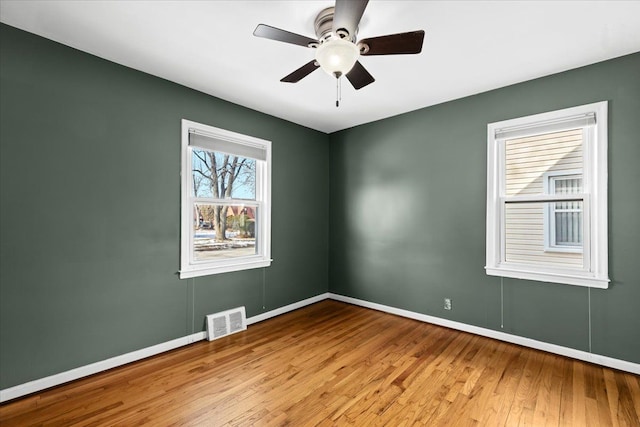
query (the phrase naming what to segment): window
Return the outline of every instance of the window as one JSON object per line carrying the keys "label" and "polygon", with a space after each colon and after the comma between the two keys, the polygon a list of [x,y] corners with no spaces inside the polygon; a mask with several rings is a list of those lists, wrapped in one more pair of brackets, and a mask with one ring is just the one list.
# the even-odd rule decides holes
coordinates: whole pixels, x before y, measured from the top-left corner
{"label": "window", "polygon": [[253,268],[270,266],[270,184],[271,142],[223,130],[183,119],[182,124],[181,259],[180,279]]}
{"label": "window", "polygon": [[488,148],[486,273],[492,275],[602,288],[608,288],[607,219],[607,101],[488,124]]}
{"label": "window", "polygon": [[[560,252],[582,252],[582,236],[583,223],[582,204],[578,201],[563,201],[548,204],[548,208],[545,212],[544,224],[545,250]],[[544,173],[544,194],[579,194],[583,192],[581,171],[560,171]]]}

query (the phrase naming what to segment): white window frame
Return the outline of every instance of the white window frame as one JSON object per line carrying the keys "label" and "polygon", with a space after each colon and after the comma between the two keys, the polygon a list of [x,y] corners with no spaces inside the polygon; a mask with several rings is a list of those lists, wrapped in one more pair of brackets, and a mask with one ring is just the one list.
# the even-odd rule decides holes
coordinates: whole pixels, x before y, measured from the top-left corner
{"label": "white window frame", "polygon": [[[546,209],[544,209],[544,248],[546,252],[582,253],[583,249],[582,245],[578,246],[562,245],[558,245],[555,238],[556,234],[555,207],[555,203],[549,203]],[[562,171],[551,171],[543,174],[543,182],[544,194],[555,194],[554,187],[555,180],[562,179],[573,179],[578,178],[583,179],[581,170],[564,170]],[[579,211],[584,215],[583,209]]]}
{"label": "white window frame", "polygon": [[[607,121],[608,101],[595,103],[487,124],[488,151],[487,156],[487,206],[486,229],[486,273],[490,275],[598,288],[608,288],[607,173]],[[504,226],[506,203],[529,203],[567,201],[578,200],[583,202],[583,268],[542,266],[507,262],[505,258],[505,233]],[[521,137],[572,129],[583,127],[583,193],[568,196],[554,194],[506,196],[505,187],[505,140]]]}
{"label": "white window frame", "polygon": [[[181,247],[179,276],[182,279],[249,269],[267,267],[271,264],[271,142],[261,139],[225,130],[184,119],[183,118],[181,132]],[[191,164],[193,147],[189,143],[189,134],[196,134],[219,141],[227,145],[237,145],[241,148],[258,148],[266,153],[265,160],[256,160],[256,201],[247,201],[245,205],[257,208],[256,215],[256,254],[249,256],[217,260],[195,261],[193,251],[193,204],[201,200],[192,195],[193,177]],[[215,203],[233,203],[225,200],[215,200]]]}

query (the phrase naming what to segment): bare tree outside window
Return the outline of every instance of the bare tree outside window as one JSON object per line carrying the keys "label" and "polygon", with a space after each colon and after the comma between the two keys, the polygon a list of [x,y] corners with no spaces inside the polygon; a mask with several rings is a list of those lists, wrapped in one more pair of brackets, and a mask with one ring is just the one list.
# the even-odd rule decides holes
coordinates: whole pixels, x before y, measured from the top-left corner
{"label": "bare tree outside window", "polygon": [[[256,200],[256,160],[212,151],[194,149],[192,161],[193,171],[193,191],[195,197],[203,197],[221,200]],[[198,208],[196,214],[197,223],[196,228],[213,228],[215,232],[215,241],[220,242],[226,241],[229,220],[239,223],[244,224],[246,218],[235,218],[241,215],[246,215],[246,212],[234,212],[233,207],[227,204],[216,204]]]}

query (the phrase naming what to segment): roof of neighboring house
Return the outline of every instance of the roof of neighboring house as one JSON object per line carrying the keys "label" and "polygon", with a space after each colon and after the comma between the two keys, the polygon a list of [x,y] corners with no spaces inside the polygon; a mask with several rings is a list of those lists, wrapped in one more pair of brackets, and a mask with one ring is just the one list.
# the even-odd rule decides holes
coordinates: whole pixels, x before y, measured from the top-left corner
{"label": "roof of neighboring house", "polygon": [[227,217],[232,216],[237,216],[241,214],[242,213],[246,214],[249,219],[251,220],[255,220],[255,211],[253,207],[237,206],[229,206],[229,208],[227,211]]}

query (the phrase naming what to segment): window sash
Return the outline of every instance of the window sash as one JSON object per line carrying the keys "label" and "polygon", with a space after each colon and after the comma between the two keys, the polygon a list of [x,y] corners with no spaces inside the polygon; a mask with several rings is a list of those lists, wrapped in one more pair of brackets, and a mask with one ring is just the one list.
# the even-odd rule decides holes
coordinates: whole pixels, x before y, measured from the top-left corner
{"label": "window sash", "polygon": [[589,195],[586,193],[576,193],[574,194],[549,194],[531,195],[509,196],[503,196],[499,198],[500,201],[506,203],[521,203],[544,202],[559,202],[580,201]]}
{"label": "window sash", "polygon": [[220,200],[220,203],[211,201],[211,199],[206,199],[206,201],[198,200],[194,200],[191,205],[192,209],[199,203],[204,204],[222,204],[230,206],[235,205],[241,205],[254,208],[255,216],[255,253],[250,255],[223,258],[218,260],[197,260],[195,252],[195,238],[196,230],[191,226],[189,239],[190,253],[190,263],[194,265],[205,265],[209,264],[214,265],[224,265],[231,261],[236,262],[243,262],[247,260],[261,259],[263,256],[260,235],[263,220],[262,219],[262,203],[258,202],[248,203],[244,203],[241,201],[238,203],[234,203],[229,199]]}
{"label": "window sash", "polygon": [[[262,160],[256,159],[256,174],[255,178],[256,194],[256,199],[224,198],[202,197],[188,196],[188,203],[193,207],[198,203],[202,204],[225,205],[229,206],[234,205],[241,205],[255,207],[257,214],[255,219],[256,225],[256,253],[251,255],[217,260],[197,260],[195,254],[195,230],[191,226],[189,238],[189,264],[194,265],[210,264],[217,265],[222,265],[232,259],[238,261],[263,257],[264,248],[259,245],[259,230],[263,221],[260,216],[262,212],[262,206],[263,190],[261,168],[265,167]],[[195,146],[191,144],[194,133],[189,133],[188,166],[189,170],[193,170],[193,156],[192,152],[194,148],[203,149],[216,152],[222,152],[218,149],[214,150],[200,145]],[[193,188],[193,174],[189,174],[187,179],[189,188]],[[248,157],[239,153],[243,150],[237,150],[229,154],[237,156]],[[209,138],[217,144],[218,140],[214,138]],[[228,151],[234,151],[232,147]]]}
{"label": "window sash", "polygon": [[[579,269],[574,267],[558,268],[548,264],[540,264],[540,268],[552,270],[567,273],[575,274],[578,270],[586,274],[590,274],[591,270],[591,254],[589,245],[591,234],[589,208],[590,210],[590,194],[581,194],[571,195],[567,198],[568,195],[549,195],[541,196],[539,195],[504,197],[500,199],[499,216],[499,240],[498,244],[499,252],[499,257],[497,261],[497,265],[503,267],[525,266],[525,268],[533,268],[528,264],[522,264],[511,261],[507,261],[506,244],[507,225],[506,222],[506,205],[512,203],[533,203],[537,204],[552,203],[569,200],[576,201],[582,201],[583,205],[582,233],[583,239],[583,244],[581,249],[573,248],[566,248],[566,252],[582,252],[582,265]],[[545,229],[545,249],[548,245],[546,238],[548,237]],[[517,201],[510,200],[517,199]]]}
{"label": "window sash", "polygon": [[[543,178],[543,193],[535,194],[507,195],[507,141],[527,137],[542,137],[547,134],[578,129],[582,129],[583,158],[581,175],[588,176],[588,170],[585,166],[591,128],[595,123],[595,114],[580,114],[567,117],[548,120],[543,124],[537,123],[511,126],[500,129],[494,131],[495,143],[498,149],[499,167],[499,206],[500,218],[498,227],[500,235],[498,243],[499,251],[498,265],[504,268],[514,267],[518,268],[531,269],[532,265],[507,260],[506,246],[507,242],[506,205],[513,203],[529,204],[534,203],[540,203],[544,205],[545,216],[548,208],[552,203],[565,202],[583,202],[583,210],[588,206],[587,199],[589,194],[585,192],[570,194],[558,194],[549,192],[547,176],[554,176],[568,172],[556,171],[547,172]],[[590,274],[590,255],[581,248],[566,247],[562,248],[551,247],[546,223],[543,227],[544,249],[552,249],[556,252],[582,253],[582,267],[569,266],[565,268],[554,266],[551,262],[547,263],[541,262],[538,266],[539,270],[554,271],[554,274]],[[584,227],[585,222],[583,217],[583,241],[588,238],[588,230],[585,234]],[[548,222],[548,217],[542,220]]]}
{"label": "window sash", "polygon": [[[188,154],[190,157],[188,161],[188,165],[190,176],[188,177],[192,190],[194,187],[194,157],[199,157],[194,155],[194,149],[205,153],[212,153],[216,157],[216,161],[218,161],[217,155],[227,156],[227,153],[217,151],[213,151],[199,147],[190,147],[188,149]],[[234,154],[229,155],[233,156],[237,159],[248,160],[254,163],[255,167],[253,174],[254,183],[253,187],[253,198],[247,198],[243,200],[256,200],[258,198],[256,193],[260,187],[259,182],[260,178],[258,165],[261,164],[259,160]],[[190,197],[208,197],[206,196],[195,196],[195,190],[190,192]],[[230,196],[231,199],[241,199],[240,197],[236,197]],[[202,162],[202,158],[198,160]],[[239,187],[235,186],[236,190]]]}

